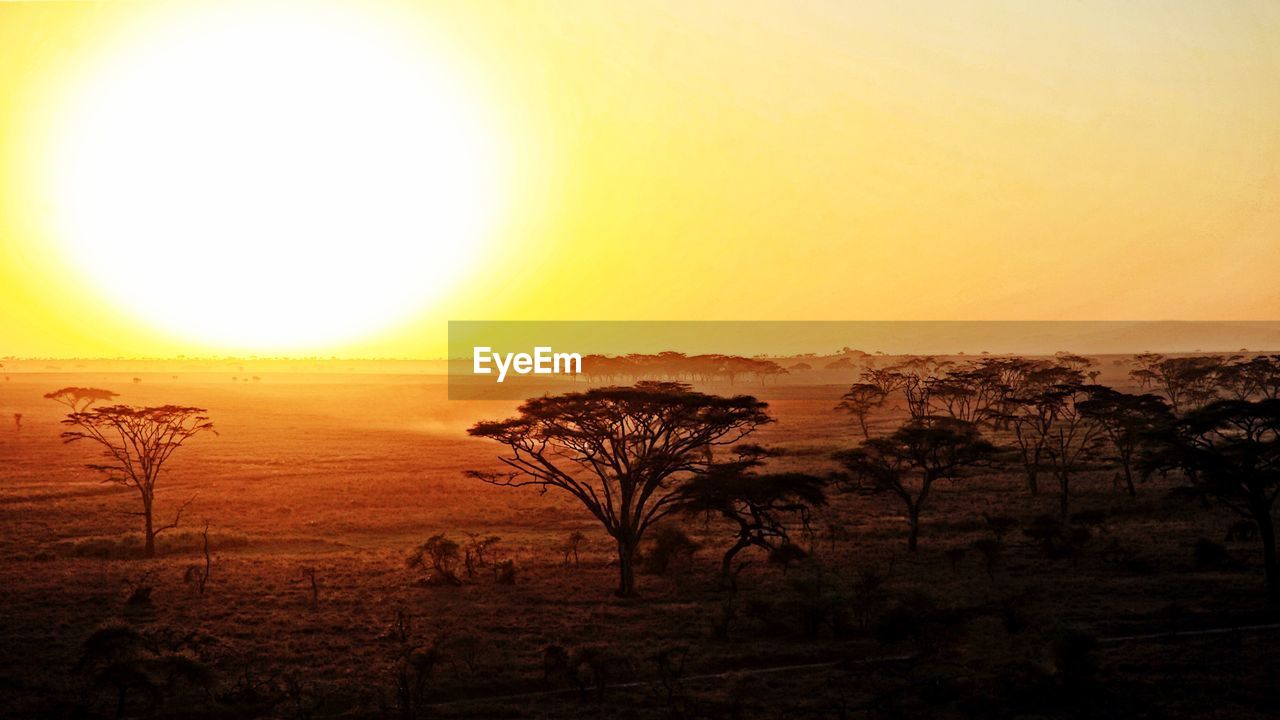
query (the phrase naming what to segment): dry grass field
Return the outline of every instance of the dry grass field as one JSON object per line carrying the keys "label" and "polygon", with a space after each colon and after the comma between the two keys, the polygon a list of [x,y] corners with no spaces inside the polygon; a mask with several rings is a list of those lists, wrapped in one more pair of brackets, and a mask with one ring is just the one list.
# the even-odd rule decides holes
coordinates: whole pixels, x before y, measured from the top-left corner
{"label": "dry grass field", "polygon": [[[57,372],[13,373],[0,396],[0,717],[154,717],[263,718],[495,717],[750,718],[855,717],[1273,717],[1280,712],[1280,658],[1273,629],[1173,636],[1167,634],[1266,624],[1256,543],[1225,543],[1229,556],[1209,565],[1194,552],[1199,539],[1222,543],[1231,515],[1171,496],[1172,480],[1153,479],[1132,501],[1112,485],[1110,474],[1082,479],[1072,509],[1094,513],[1078,550],[1052,558],[1022,532],[1033,517],[1057,510],[1052,489],[1032,497],[1016,474],[991,472],[939,486],[925,515],[919,552],[906,553],[903,511],[889,496],[838,495],[815,517],[810,560],[781,568],[755,554],[734,595],[720,589],[715,570],[728,539],[720,526],[690,518],[685,529],[703,548],[662,575],[640,575],[638,599],[616,599],[611,541],[581,507],[560,495],[492,487],[463,476],[465,469],[494,469],[498,445],[465,435],[472,422],[508,416],[515,402],[448,401],[439,375],[265,373],[255,382],[234,382],[220,374]],[[142,560],[135,496],[83,469],[95,450],[59,441],[61,408],[40,396],[69,384],[112,388],[131,404],[183,403],[207,408],[220,434],[199,436],[177,453],[160,485],[157,513],[163,520],[190,499],[181,527],[160,536],[159,558]],[[844,385],[754,387],[776,418],[755,440],[785,450],[779,468],[827,472],[831,453],[858,441],[849,418],[833,411]],[[102,628],[132,628],[154,654],[182,656],[201,670],[156,693],[130,692],[121,707],[115,685],[89,682],[82,668],[86,639]],[[404,560],[413,548],[438,532],[464,542],[470,533],[500,537],[494,557],[515,563],[514,583],[499,582],[491,567],[481,567],[459,587],[426,587]],[[594,671],[579,686],[546,670],[548,646],[595,653]],[[213,562],[204,594],[184,579],[188,567],[203,562],[199,529],[208,522]],[[1018,519],[990,560],[973,543],[992,538],[987,516]],[[576,530],[587,536],[579,564],[566,563],[560,546]]]}

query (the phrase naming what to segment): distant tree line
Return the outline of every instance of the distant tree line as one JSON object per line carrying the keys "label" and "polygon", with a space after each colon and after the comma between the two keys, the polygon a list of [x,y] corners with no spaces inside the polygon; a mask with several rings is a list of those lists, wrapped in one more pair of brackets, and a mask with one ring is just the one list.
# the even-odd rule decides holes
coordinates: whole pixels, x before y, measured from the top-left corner
{"label": "distant tree line", "polygon": [[733,355],[711,354],[692,355],[676,352],[664,352],[656,354],[630,354],[617,356],[595,355],[584,356],[582,365],[583,375],[587,380],[597,382],[635,382],[645,380],[659,380],[707,383],[714,382],[727,382],[731,384],[747,379],[763,383],[770,377],[787,374],[787,370],[774,361]]}
{"label": "distant tree line", "polygon": [[[508,473],[471,473],[492,484],[561,489],[580,500],[617,542],[621,595],[634,593],[633,556],[650,526],[679,512],[718,517],[734,530],[721,569],[731,574],[737,554],[754,545],[774,552],[789,546],[789,529],[808,526],[809,511],[825,503],[829,492],[887,493],[901,500],[908,520],[908,547],[917,548],[921,517],[937,482],[961,480],[977,472],[1015,469],[1024,476],[1027,493],[1039,494],[1046,479],[1053,484],[1063,522],[1069,517],[1075,481],[1083,474],[1109,474],[1130,498],[1153,473],[1180,475],[1193,493],[1217,500],[1256,525],[1261,543],[1269,600],[1280,604],[1280,569],[1277,565],[1273,511],[1280,484],[1280,356],[1135,356],[1129,375],[1138,391],[1131,393],[1100,384],[1096,360],[1063,352],[1049,358],[989,357],[957,361],[928,356],[908,357],[885,367],[868,366],[837,407],[854,417],[861,444],[834,454],[837,470],[825,476],[768,473],[763,469],[770,451],[740,441],[772,420],[765,404],[749,396],[722,397],[700,393],[684,382],[639,380],[631,387],[609,387],[527,401],[510,420],[479,423],[469,433],[503,443]],[[774,374],[763,362],[728,356],[661,355],[609,358],[602,377],[615,380],[669,375],[694,381]],[[715,457],[720,446],[731,451],[727,461]]]}

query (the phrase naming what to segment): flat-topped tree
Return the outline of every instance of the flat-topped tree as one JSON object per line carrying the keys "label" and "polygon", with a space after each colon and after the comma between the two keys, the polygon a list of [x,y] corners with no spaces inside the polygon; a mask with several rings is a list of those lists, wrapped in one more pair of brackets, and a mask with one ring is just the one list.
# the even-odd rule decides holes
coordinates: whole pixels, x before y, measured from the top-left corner
{"label": "flat-topped tree", "polygon": [[883,406],[887,399],[888,393],[882,386],[869,382],[860,382],[852,385],[849,391],[843,395],[836,409],[845,411],[854,416],[864,439],[870,439],[869,419],[872,411]]}
{"label": "flat-topped tree", "polygon": [[1016,389],[987,410],[988,420],[993,427],[1009,429],[1025,470],[1028,489],[1034,495],[1039,493],[1039,472],[1048,466],[1051,442],[1065,397],[1072,395],[1066,388],[1083,387],[1084,377],[1080,371],[1059,365],[1035,364],[1027,367],[1017,380]]}
{"label": "flat-topped tree", "polygon": [[1170,422],[1173,417],[1168,404],[1161,398],[1152,394],[1132,395],[1103,386],[1095,385],[1087,387],[1088,398],[1078,403],[1079,410],[1088,419],[1099,426],[1114,451],[1114,461],[1121,471],[1128,494],[1132,497],[1136,496],[1134,472],[1139,456],[1139,451],[1148,440],[1150,434]]}
{"label": "flat-topped tree", "polygon": [[1143,390],[1151,389],[1165,397],[1175,414],[1181,414],[1212,402],[1224,389],[1223,384],[1231,374],[1228,370],[1228,359],[1218,356],[1167,357],[1152,353],[1142,353],[1133,357],[1139,368],[1130,371],[1130,376],[1137,381]]}
{"label": "flat-topped tree", "polygon": [[1280,399],[1266,399],[1255,402],[1240,400],[1219,400],[1185,414],[1152,437],[1159,444],[1146,460],[1153,469],[1180,469],[1199,493],[1216,499],[1231,510],[1256,523],[1261,542],[1268,603],[1280,607],[1280,564],[1277,560],[1274,508],[1280,493]]}
{"label": "flat-topped tree", "polygon": [[119,393],[105,389],[70,386],[48,393],[42,396],[66,406],[73,413],[83,412],[96,403],[112,401]]}
{"label": "flat-topped tree", "polygon": [[734,530],[733,542],[722,555],[721,575],[727,583],[737,575],[732,563],[738,554],[753,546],[772,552],[790,543],[790,526],[798,525],[809,533],[811,510],[826,504],[826,478],[802,473],[764,473],[760,471],[771,452],[754,444],[738,447],[736,459],[714,465],[688,483],[684,490],[683,507],[688,514],[727,520]]}
{"label": "flat-topped tree", "polygon": [[470,476],[500,486],[554,488],[571,494],[598,520],[617,544],[620,597],[634,595],[634,555],[645,532],[662,518],[679,509],[686,483],[712,466],[715,447],[734,444],[771,420],[765,403],[749,396],[722,397],[694,391],[687,384],[672,382],[640,382],[632,387],[609,387],[528,400],[520,406],[518,416],[507,420],[478,423],[467,431],[473,436],[493,439],[508,447],[510,454],[499,458],[511,471],[507,473],[469,472]]}
{"label": "flat-topped tree", "polygon": [[931,416],[911,420],[890,434],[865,441],[856,449],[837,452],[834,457],[845,469],[845,485],[856,491],[870,493],[889,493],[899,498],[905,506],[909,528],[908,549],[914,552],[917,548],[921,514],[937,481],[958,478],[968,469],[988,459],[996,449],[983,438],[973,423],[946,417]]}
{"label": "flat-topped tree", "polygon": [[145,407],[114,405],[72,412],[61,422],[75,429],[63,432],[62,437],[66,443],[87,440],[102,446],[103,463],[89,463],[86,467],[104,474],[104,481],[134,488],[139,494],[143,509],[138,513],[144,520],[144,553],[147,558],[155,557],[155,537],[164,531],[178,526],[183,508],[179,508],[171,522],[158,526],[154,520],[155,489],[162,470],[173,453],[192,437],[205,431],[214,432],[214,427],[202,408],[172,405]]}

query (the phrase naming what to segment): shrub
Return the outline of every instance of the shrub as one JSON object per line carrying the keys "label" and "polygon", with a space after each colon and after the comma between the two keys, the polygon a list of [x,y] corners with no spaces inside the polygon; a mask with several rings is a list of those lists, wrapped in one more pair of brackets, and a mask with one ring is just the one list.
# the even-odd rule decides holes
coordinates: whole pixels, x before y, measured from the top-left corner
{"label": "shrub", "polygon": [[462,581],[457,575],[457,566],[461,559],[462,549],[459,543],[447,538],[443,532],[431,537],[412,551],[406,561],[408,568],[431,570],[431,574],[419,584],[426,586],[451,585],[458,586],[462,585]]}
{"label": "shrub", "polygon": [[837,576],[831,573],[817,560],[810,558],[801,563],[799,571],[792,576],[788,583],[791,594],[787,606],[796,617],[803,635],[810,638],[816,637],[824,626],[828,626],[836,636],[845,634],[849,628],[849,594],[843,590]]}
{"label": "shrub", "polygon": [[[139,557],[143,554],[144,540],[142,533],[125,533],[120,535],[91,537],[59,542],[53,546],[52,551],[64,556],[110,559]],[[180,528],[164,533],[156,538],[157,555],[197,554],[203,550],[204,538],[201,530],[194,528]],[[250,543],[249,538],[242,533],[224,532],[209,532],[208,539],[210,550],[215,551],[247,547]]]}
{"label": "shrub", "polygon": [[662,525],[655,529],[647,551],[641,558],[641,571],[647,574],[664,575],[673,568],[679,565],[688,566],[692,561],[693,555],[701,546],[675,525]]}
{"label": "shrub", "polygon": [[874,569],[862,569],[852,584],[849,605],[855,621],[862,630],[868,630],[887,602],[888,593],[886,587],[890,576],[888,572],[882,573]]}
{"label": "shrub", "polygon": [[978,540],[973,543],[973,547],[983,558],[985,570],[989,579],[994,580],[995,571],[1003,559],[1004,543],[998,539],[984,538]]}
{"label": "shrub", "polygon": [[892,645],[911,642],[921,654],[931,654],[946,644],[952,630],[958,623],[959,619],[954,612],[942,608],[933,597],[923,591],[913,591],[903,596],[885,612],[875,626],[875,636],[882,643]]}
{"label": "shrub", "polygon": [[1002,540],[1013,529],[1018,525],[1018,521],[1014,518],[1009,516],[998,515],[996,516],[984,516],[985,521],[988,529],[997,540]]}
{"label": "shrub", "polygon": [[1080,525],[1064,525],[1059,518],[1051,515],[1042,515],[1036,517],[1023,531],[1024,535],[1038,543],[1043,553],[1050,558],[1058,558],[1070,556],[1082,549],[1092,537],[1088,528]]}
{"label": "shrub", "polygon": [[1097,641],[1091,634],[1075,631],[1071,631],[1062,635],[1056,642],[1054,647],[1055,667],[1064,689],[1070,692],[1077,692],[1093,687],[1099,664],[1094,653],[1097,647]]}
{"label": "shrub", "polygon": [[[99,690],[110,690],[117,717],[127,716],[130,698],[141,698],[147,714],[153,714],[156,706],[183,689],[199,690],[207,697],[215,682],[214,674],[208,667],[187,653],[187,643],[183,639],[166,641],[162,638],[147,634],[126,625],[110,625],[97,630],[84,641],[80,658],[73,670],[87,681],[95,694]],[[184,703],[190,711],[190,698],[184,698]]]}
{"label": "shrub", "polygon": [[768,563],[776,565],[781,565],[785,570],[790,568],[793,565],[808,558],[809,554],[801,547],[792,543],[783,543],[770,551],[768,558]]}
{"label": "shrub", "polygon": [[1211,570],[1231,567],[1234,563],[1227,548],[1223,545],[1201,537],[1196,542],[1193,549],[1193,555],[1195,566],[1200,569]]}
{"label": "shrub", "polygon": [[516,585],[517,569],[513,559],[507,559],[495,563],[494,568],[495,581],[499,584],[504,585]]}
{"label": "shrub", "polygon": [[496,561],[494,554],[496,545],[502,540],[499,536],[482,536],[477,533],[467,533],[468,541],[465,550],[464,564],[468,578],[474,577],[476,568],[488,566]]}
{"label": "shrub", "polygon": [[1232,542],[1236,541],[1247,542],[1251,542],[1256,539],[1258,532],[1257,524],[1252,520],[1240,520],[1235,522],[1229,527],[1225,537],[1225,542]]}

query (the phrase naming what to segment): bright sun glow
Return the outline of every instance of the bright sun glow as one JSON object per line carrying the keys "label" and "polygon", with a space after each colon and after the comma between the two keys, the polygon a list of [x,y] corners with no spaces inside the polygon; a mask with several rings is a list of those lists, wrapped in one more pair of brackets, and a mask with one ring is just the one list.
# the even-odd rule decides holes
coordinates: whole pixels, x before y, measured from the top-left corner
{"label": "bright sun glow", "polygon": [[358,6],[287,5],[256,2],[177,9],[176,2],[109,45],[88,72],[71,85],[59,112],[44,184],[58,240],[75,266],[124,310],[159,328],[220,347],[258,350],[321,347],[379,330],[429,305],[465,275],[491,230],[500,200],[497,136],[457,69],[400,29],[393,15]]}

